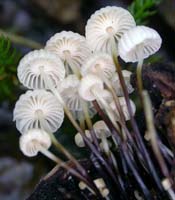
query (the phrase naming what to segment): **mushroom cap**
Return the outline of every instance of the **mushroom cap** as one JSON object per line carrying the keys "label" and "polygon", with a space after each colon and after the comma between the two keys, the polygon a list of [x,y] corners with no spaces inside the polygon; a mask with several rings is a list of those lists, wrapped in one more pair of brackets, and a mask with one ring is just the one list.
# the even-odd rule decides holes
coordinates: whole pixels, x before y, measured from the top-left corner
{"label": "mushroom cap", "polygon": [[102,138],[103,134],[104,135],[107,137],[111,136],[111,133],[107,126],[103,120],[99,120],[101,121],[97,121],[93,126],[93,127],[95,131],[97,139],[98,138]]}
{"label": "mushroom cap", "polygon": [[109,191],[107,188],[103,178],[98,178],[94,180],[95,185],[96,185],[99,190],[101,194],[104,198],[108,196],[110,192]]}
{"label": "mushroom cap", "polygon": [[91,74],[89,74],[87,75],[81,79],[80,85],[79,88],[79,92],[80,98],[81,96],[84,100],[88,101],[92,101],[96,99],[96,98],[93,93],[92,90],[93,89],[97,90],[102,96],[104,87],[103,82],[98,76]]}
{"label": "mushroom cap", "polygon": [[22,134],[26,132],[30,129],[37,128],[41,128],[42,125],[46,132],[55,132],[61,125],[63,121],[64,117],[64,113],[62,105],[58,102],[57,98],[51,93],[47,91],[43,90],[35,90],[33,91],[28,91],[24,94],[20,96],[19,100],[16,103],[13,114],[13,120],[16,121],[16,126],[17,128]]}
{"label": "mushroom cap", "polygon": [[110,43],[111,37],[115,38],[117,44],[119,40],[123,33],[132,28],[136,26],[135,21],[131,14],[126,10],[120,7],[111,6],[107,6],[107,7],[101,9],[97,11],[92,15],[88,21],[85,29],[86,29],[85,33],[88,45],[94,51],[99,51],[111,53],[111,45]]}
{"label": "mushroom cap", "polygon": [[[122,87],[120,83],[119,77],[117,72],[115,73],[114,73],[111,79],[111,81],[113,88],[114,88],[117,95],[118,96],[123,96],[123,91]],[[130,77],[132,73],[133,72],[131,72],[127,70],[122,70],[122,72],[125,82],[127,89],[129,94],[133,92],[134,90],[134,89],[131,84],[130,81]]]}
{"label": "mushroom cap", "polygon": [[48,86],[44,79],[43,74],[50,80],[54,87],[56,87],[57,86],[59,82],[63,80],[65,76],[65,69],[63,64],[61,60],[54,54],[48,51],[44,50],[35,50],[31,52],[30,52],[22,58],[20,62],[17,70],[17,74],[20,81],[23,85],[30,89],[48,89]]}
{"label": "mushroom cap", "polygon": [[[63,31],[59,33],[57,33],[48,40],[45,48],[50,51],[54,53],[60,58],[61,58],[63,62],[67,61],[69,62],[70,60],[72,64],[79,68],[80,68],[83,62],[90,56],[91,52],[87,45],[85,37],[80,35],[80,34],[72,32],[73,31]],[[67,71],[67,74],[69,74],[69,71]]]}
{"label": "mushroom cap", "polygon": [[[80,81],[77,77],[76,75],[69,75],[62,81],[61,86],[60,93],[62,97],[63,98],[66,105],[73,114],[75,118],[79,120],[82,116],[84,116],[82,105],[82,101],[84,101],[80,96],[78,92],[79,84],[80,86]],[[93,102],[87,102],[87,105],[90,117],[92,118],[96,113],[96,111],[92,103]]]}
{"label": "mushroom cap", "polygon": [[158,51],[161,46],[162,40],[159,34],[154,29],[144,26],[137,26],[132,29],[128,30],[121,38],[119,42],[118,50],[119,52],[119,56],[126,62],[138,62],[138,61],[146,58]]}
{"label": "mushroom cap", "polygon": [[82,76],[84,76],[88,74],[89,73],[98,75],[102,73],[106,78],[110,79],[115,71],[115,66],[112,58],[109,54],[103,53],[96,53],[98,54],[94,54],[82,65],[81,72]]}
{"label": "mushroom cap", "polygon": [[[125,98],[123,97],[119,97],[119,102],[125,117],[126,122],[127,121],[130,120],[130,117],[126,102]],[[133,101],[130,99],[131,107],[133,114],[134,117],[136,111],[136,107]],[[110,105],[113,110],[116,111],[116,107],[114,101],[112,101]],[[120,117],[118,114],[118,112],[115,112],[116,116],[116,120],[117,122]]]}
{"label": "mushroom cap", "polygon": [[[75,144],[79,147],[85,147],[85,144],[83,138],[80,133],[77,133],[74,138],[75,142]],[[92,138],[89,130],[85,130],[85,134],[88,139],[92,142]]]}
{"label": "mushroom cap", "polygon": [[29,157],[32,157],[37,155],[40,150],[45,149],[49,149],[49,148],[51,145],[51,141],[50,137],[47,132],[44,131],[40,129],[30,129],[30,130],[26,132],[22,135],[21,136],[19,141],[20,149],[23,153],[25,155]]}

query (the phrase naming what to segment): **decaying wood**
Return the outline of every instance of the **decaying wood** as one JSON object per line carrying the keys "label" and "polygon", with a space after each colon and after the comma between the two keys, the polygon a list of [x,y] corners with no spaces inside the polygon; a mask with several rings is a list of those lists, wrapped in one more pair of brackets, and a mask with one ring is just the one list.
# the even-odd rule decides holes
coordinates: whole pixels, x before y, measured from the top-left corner
{"label": "decaying wood", "polygon": [[[36,187],[34,191],[27,200],[70,200],[88,199],[97,200],[97,199],[92,193],[88,192],[88,190],[83,191],[79,189],[78,184],[79,182],[67,172],[62,168],[59,168],[57,165],[49,174],[44,177]],[[80,163],[87,169],[91,168],[91,163],[85,160],[84,160]],[[68,162],[69,167],[74,165],[70,162]]]}

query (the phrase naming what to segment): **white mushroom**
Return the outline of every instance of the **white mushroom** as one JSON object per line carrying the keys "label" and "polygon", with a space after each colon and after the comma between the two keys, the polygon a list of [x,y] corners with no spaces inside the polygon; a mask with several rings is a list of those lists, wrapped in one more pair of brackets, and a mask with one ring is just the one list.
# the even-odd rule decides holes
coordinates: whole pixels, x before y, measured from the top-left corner
{"label": "white mushroom", "polygon": [[107,189],[106,185],[103,178],[97,178],[99,179],[95,179],[94,182],[97,187],[100,191],[100,192],[103,197],[107,197],[109,194],[109,189]]}
{"label": "white mushroom", "polygon": [[119,54],[122,59],[126,62],[138,62],[148,57],[158,51],[161,45],[162,41],[161,37],[160,36],[154,29],[144,26],[137,26],[127,31],[121,38],[119,42]]}
{"label": "white mushroom", "polygon": [[[111,81],[113,88],[114,88],[117,95],[118,96],[123,96],[123,91],[122,87],[120,83],[119,77],[117,72],[115,73],[114,73],[111,79]],[[130,81],[130,79],[132,72],[131,72],[127,70],[122,70],[123,77],[125,81],[126,86],[129,94],[133,92],[134,90],[134,89],[131,84]]]}
{"label": "white mushroom", "polygon": [[[80,133],[77,133],[74,138],[75,142],[75,144],[79,147],[85,147],[85,144],[83,138]],[[85,130],[85,136],[90,140],[88,141],[92,142],[92,138],[89,130]]]}
{"label": "white mushroom", "polygon": [[[84,100],[81,98],[78,92],[78,88],[79,88],[80,81],[77,77],[76,75],[68,75],[63,81],[61,84],[60,91],[60,93],[62,97],[63,98],[65,103],[68,108],[72,113],[74,117],[80,121],[80,119],[84,117],[83,105],[82,105]],[[87,106],[90,117],[91,119],[96,113],[96,111],[92,103],[93,102],[87,102]]]}
{"label": "white mushroom", "polygon": [[96,99],[98,94],[98,98],[99,96],[103,96],[104,87],[103,82],[98,76],[91,74],[87,74],[89,75],[84,76],[81,80],[79,88],[79,94],[84,100],[88,101],[92,101]]}
{"label": "white mushroom", "polygon": [[45,48],[50,51],[56,54],[57,54],[58,57],[61,58],[64,63],[65,63],[66,69],[67,74],[70,74],[70,70],[75,73],[77,74],[83,62],[90,56],[91,52],[86,43],[85,37],[80,35],[80,34],[72,32],[73,31],[63,31],[59,33],[57,33],[48,40]]}
{"label": "white mushroom", "polygon": [[19,79],[22,84],[28,88],[33,89],[50,89],[49,85],[53,86],[51,87],[56,87],[59,83],[59,82],[63,80],[65,76],[65,71],[64,66],[61,60],[54,54],[48,51],[44,50],[34,50],[23,57],[20,62],[17,70],[17,74]]}
{"label": "white mushroom", "polygon": [[[124,114],[125,119],[126,121],[130,120],[130,117],[126,102],[125,98],[123,97],[119,97],[119,99],[120,105]],[[115,113],[116,117],[116,121],[120,120],[120,118],[119,114],[116,110],[116,107],[114,101],[112,101],[110,105],[112,109]],[[130,102],[132,110],[133,115],[134,115],[136,111],[136,107],[133,101],[131,99]]]}
{"label": "white mushroom", "polygon": [[134,19],[130,13],[126,10],[120,7],[110,6],[106,6],[108,7],[102,8],[94,13],[90,18],[87,23],[86,28],[86,36],[87,42],[89,46],[93,51],[97,51],[106,52],[110,53],[112,48],[111,43],[111,38],[116,44],[117,45],[120,38],[123,34],[123,33],[132,28],[136,25]]}
{"label": "white mushroom", "polygon": [[32,157],[37,155],[39,151],[40,152],[47,151],[51,145],[51,141],[50,137],[47,132],[44,131],[40,129],[30,129],[30,130],[26,132],[22,135],[21,136],[19,142],[20,148],[24,155],[29,156],[27,157]]}
{"label": "white mushroom", "polygon": [[108,93],[104,88],[103,82],[98,76],[91,74],[89,74],[87,75],[81,79],[81,81],[79,89],[79,94],[84,100],[88,101],[92,101],[97,100],[98,104],[100,105],[103,110],[104,108],[107,113],[112,122],[115,123],[114,116],[113,112],[106,99],[107,98],[109,97]]}
{"label": "white mushroom", "polygon": [[103,136],[107,137],[111,136],[111,133],[109,129],[103,120],[99,120],[101,121],[97,121],[93,126],[95,133],[97,138],[102,138]]}
{"label": "white mushroom", "polygon": [[160,36],[154,29],[144,26],[138,26],[131,29],[124,34],[121,38],[119,42],[119,47],[118,49],[120,57],[126,62],[138,62],[137,69],[137,78],[140,95],[142,95],[143,86],[142,79],[142,70],[143,60],[158,51],[161,46],[162,40]]}
{"label": "white mushroom", "polygon": [[103,53],[97,53],[99,54],[94,54],[89,58],[87,60],[82,66],[81,70],[81,74],[84,76],[88,74],[89,73],[94,74],[101,77],[101,78],[106,77],[104,78],[110,79],[115,71],[115,66],[112,58],[109,54]]}
{"label": "white mushroom", "polygon": [[55,96],[51,93],[44,90],[36,90],[32,91],[27,91],[25,94],[21,95],[15,106],[13,116],[13,120],[16,121],[16,126],[18,130],[22,133],[26,133],[29,129],[38,128],[42,128],[46,131],[50,133],[55,132],[62,124],[64,117],[64,113],[62,105],[58,102]]}
{"label": "white mushroom", "polygon": [[101,121],[97,121],[93,126],[95,133],[97,138],[101,139],[101,141],[100,146],[103,151],[108,155],[109,155],[110,150],[109,143],[107,139],[107,138],[111,136],[111,133],[109,129],[103,120],[99,120]]}
{"label": "white mushroom", "polygon": [[[103,179],[104,178],[98,178],[93,181],[96,186],[99,190],[102,196],[102,197],[106,198],[109,194],[109,189],[107,189],[106,185]],[[87,186],[87,184],[82,181],[80,181],[78,185],[81,190],[83,190],[88,189],[93,195],[94,193],[94,192],[91,188]]]}

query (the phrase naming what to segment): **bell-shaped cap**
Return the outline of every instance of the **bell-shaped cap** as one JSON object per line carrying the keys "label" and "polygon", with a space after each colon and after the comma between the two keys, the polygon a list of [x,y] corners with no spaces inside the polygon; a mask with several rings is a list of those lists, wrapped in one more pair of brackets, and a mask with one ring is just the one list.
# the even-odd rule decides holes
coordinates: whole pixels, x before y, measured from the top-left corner
{"label": "bell-shaped cap", "polygon": [[144,26],[137,26],[132,29],[128,30],[121,38],[119,42],[118,50],[119,52],[119,56],[126,62],[137,62],[146,58],[158,51],[161,46],[162,40],[159,34],[154,29]]}
{"label": "bell-shaped cap", "polygon": [[79,88],[79,94],[84,100],[88,101],[92,101],[96,99],[95,94],[94,96],[93,90],[96,90],[101,95],[103,95],[103,91],[104,87],[103,82],[98,76],[90,74],[87,75],[81,79],[81,82]]}
{"label": "bell-shaped cap", "polygon": [[23,153],[25,155],[29,157],[32,157],[37,155],[39,151],[42,151],[42,149],[48,150],[51,145],[51,141],[50,137],[47,132],[44,131],[40,129],[30,129],[30,130],[26,132],[22,135],[21,136],[19,141],[20,149]]}

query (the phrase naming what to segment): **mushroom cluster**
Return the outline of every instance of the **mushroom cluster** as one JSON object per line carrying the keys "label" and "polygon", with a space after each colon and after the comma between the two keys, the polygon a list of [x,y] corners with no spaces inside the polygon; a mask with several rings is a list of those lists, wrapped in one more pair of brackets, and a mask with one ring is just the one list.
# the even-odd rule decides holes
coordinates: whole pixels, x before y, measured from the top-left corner
{"label": "mushroom cluster", "polygon": [[[94,105],[97,104],[111,122],[115,129],[123,134],[125,130],[126,122],[134,116],[136,109],[134,101],[126,99],[125,93],[131,94],[134,90],[130,83],[131,71],[123,70],[120,74],[116,65],[116,58],[120,57],[126,62],[139,62],[138,68],[142,65],[144,59],[157,52],[161,45],[161,38],[157,32],[151,28],[143,26],[137,26],[133,17],[128,11],[122,8],[113,6],[108,6],[97,11],[91,16],[87,23],[85,30],[85,36],[69,31],[64,31],[57,33],[48,40],[44,49],[36,50],[30,52],[22,58],[17,69],[17,73],[19,80],[24,86],[30,90],[21,96],[17,102],[14,111],[14,121],[16,121],[16,126],[22,135],[20,139],[20,147],[23,153],[28,156],[35,156],[39,151],[47,155],[51,155],[47,151],[51,144],[51,140],[50,135],[57,131],[62,124],[64,119],[64,112],[78,131],[75,137],[75,142],[79,147],[83,147],[91,143],[99,143],[100,150],[107,155],[112,155],[110,148],[109,138],[113,135],[103,120],[97,122],[93,125],[91,120],[98,110]],[[125,82],[122,84],[121,76]],[[130,105],[132,111],[129,110],[128,105]],[[95,134],[92,136],[92,129]],[[126,86],[126,91],[122,88]]]}

